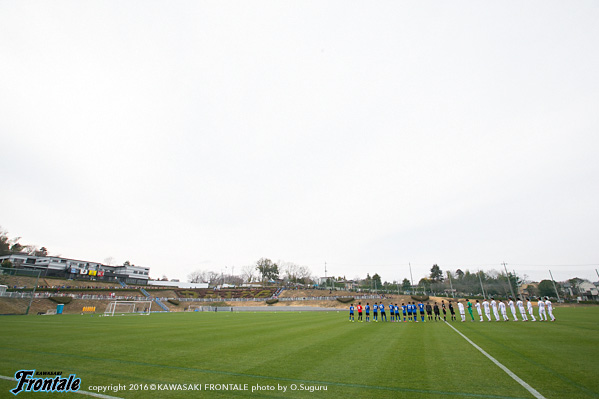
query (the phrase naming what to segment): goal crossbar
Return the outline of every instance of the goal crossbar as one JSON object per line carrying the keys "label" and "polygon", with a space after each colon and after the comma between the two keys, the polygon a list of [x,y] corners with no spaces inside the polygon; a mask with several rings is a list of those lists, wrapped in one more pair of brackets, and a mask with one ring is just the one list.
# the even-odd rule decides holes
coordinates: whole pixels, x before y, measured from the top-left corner
{"label": "goal crossbar", "polygon": [[113,301],[108,304],[103,316],[109,316],[129,314],[136,315],[149,315],[151,310],[152,301]]}

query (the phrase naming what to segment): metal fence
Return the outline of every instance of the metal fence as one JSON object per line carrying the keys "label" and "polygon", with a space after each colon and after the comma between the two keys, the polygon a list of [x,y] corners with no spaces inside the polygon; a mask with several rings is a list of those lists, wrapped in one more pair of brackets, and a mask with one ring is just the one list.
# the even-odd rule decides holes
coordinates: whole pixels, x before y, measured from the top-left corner
{"label": "metal fence", "polygon": [[[78,294],[62,293],[58,293],[36,292],[33,296],[34,299],[46,299],[52,297],[71,297],[75,299],[103,300],[142,300],[147,298],[144,296],[120,296],[100,295]],[[6,292],[2,294],[1,293],[0,297],[11,298],[32,298],[32,292]]]}
{"label": "metal fence", "polygon": [[[95,295],[85,294],[63,293],[36,292],[33,298],[40,299],[46,299],[50,297],[71,297],[75,299],[104,300],[142,300],[147,298],[144,296],[125,296]],[[162,301],[167,301],[170,299],[177,300],[181,302],[200,302],[204,303],[219,302],[263,302],[270,298],[179,298],[155,297]],[[352,298],[349,296],[321,296],[317,297],[291,297],[277,298],[280,302],[303,301],[314,301],[333,300],[347,298]],[[3,292],[0,297],[17,298],[31,298],[32,292]],[[375,299],[383,299],[384,295],[365,295],[354,297],[356,300]]]}

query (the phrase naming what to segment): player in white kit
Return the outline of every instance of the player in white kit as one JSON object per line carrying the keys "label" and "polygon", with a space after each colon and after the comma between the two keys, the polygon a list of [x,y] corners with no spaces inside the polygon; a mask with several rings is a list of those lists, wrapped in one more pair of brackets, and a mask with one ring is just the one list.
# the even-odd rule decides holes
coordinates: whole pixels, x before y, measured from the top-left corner
{"label": "player in white kit", "polygon": [[526,316],[526,311],[524,307],[524,305],[521,299],[519,298],[517,298],[517,306],[519,310],[523,321],[528,321],[527,314]]}
{"label": "player in white kit", "polygon": [[511,297],[508,299],[510,299],[508,303],[511,312],[514,318],[514,321],[518,321],[517,314],[516,316],[516,311],[514,303]]}
{"label": "player in white kit", "polygon": [[502,301],[499,301],[499,309],[503,318],[504,321],[509,321],[507,314],[506,304]]}
{"label": "player in white kit", "polygon": [[549,314],[551,321],[555,321],[555,317],[553,316],[552,309],[552,304],[548,297],[546,297],[545,304],[546,309]]}
{"label": "player in white kit", "polygon": [[493,297],[491,301],[491,306],[494,316],[496,320],[494,321],[500,321],[497,305],[497,304]]}
{"label": "player in white kit", "polygon": [[533,322],[537,320],[536,319],[534,315],[532,301],[531,303],[530,298],[527,298],[527,306],[528,312],[531,317]]}
{"label": "player in white kit", "polygon": [[462,320],[460,321],[465,322],[465,309],[463,303],[458,301],[457,306],[458,304],[458,309]]}
{"label": "player in white kit", "polygon": [[490,321],[491,321],[490,311],[490,307],[489,304],[486,299],[485,299],[482,304],[483,304],[484,312],[489,322]]}
{"label": "player in white kit", "polygon": [[476,300],[475,306],[478,314],[480,318],[480,322],[483,322],[483,314],[481,309],[481,305],[479,301],[480,300]]}
{"label": "player in white kit", "polygon": [[539,314],[540,321],[547,321],[547,316],[545,312],[545,303],[542,298],[539,298],[538,302],[538,306]]}

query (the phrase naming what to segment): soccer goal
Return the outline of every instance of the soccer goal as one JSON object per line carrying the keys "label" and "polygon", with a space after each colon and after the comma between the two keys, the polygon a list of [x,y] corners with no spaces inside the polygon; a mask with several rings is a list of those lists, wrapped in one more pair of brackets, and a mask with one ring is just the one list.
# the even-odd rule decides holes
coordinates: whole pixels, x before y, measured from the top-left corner
{"label": "soccer goal", "polygon": [[152,301],[113,301],[108,304],[103,316],[109,316],[130,314],[133,315],[149,315],[151,310]]}

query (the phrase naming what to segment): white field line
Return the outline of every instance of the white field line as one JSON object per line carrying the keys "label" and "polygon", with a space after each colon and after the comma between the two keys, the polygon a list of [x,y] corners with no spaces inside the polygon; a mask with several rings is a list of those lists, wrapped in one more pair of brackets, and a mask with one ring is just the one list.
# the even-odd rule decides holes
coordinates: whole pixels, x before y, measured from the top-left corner
{"label": "white field line", "polygon": [[[82,390],[77,390],[79,391],[68,391],[77,394],[81,394],[97,398],[106,399],[122,399],[122,398],[91,392],[86,391]],[[14,377],[9,377],[1,375],[0,374],[0,379],[17,382],[16,381]]]}
{"label": "white field line", "polygon": [[468,342],[494,363],[505,372],[512,378],[532,394],[535,398],[540,399],[546,399],[545,397],[516,375],[510,370],[505,366],[498,361],[477,345],[453,326],[447,322],[445,322],[446,324],[461,336]]}

